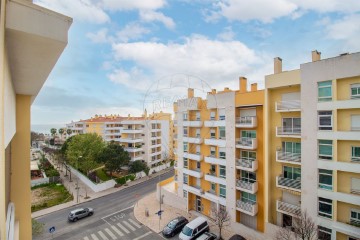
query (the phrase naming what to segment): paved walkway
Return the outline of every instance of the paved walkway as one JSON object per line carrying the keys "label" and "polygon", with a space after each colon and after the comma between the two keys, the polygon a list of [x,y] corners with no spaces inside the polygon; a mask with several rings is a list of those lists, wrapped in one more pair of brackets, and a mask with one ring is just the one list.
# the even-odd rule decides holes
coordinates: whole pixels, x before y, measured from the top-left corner
{"label": "paved walkway", "polygon": [[[153,178],[163,174],[172,169],[172,168],[165,169],[148,177],[144,177],[128,183],[127,186],[124,185],[118,188],[112,188],[99,192],[94,192],[85,184],[72,173],[72,178],[70,183],[70,175],[65,176],[65,167],[63,170],[59,169],[60,176],[63,182],[63,184],[74,197],[72,201],[35,212],[32,213],[32,218],[36,218],[50,213],[82,203],[97,198],[119,191],[123,189],[143,182],[148,180],[149,178]],[[47,153],[46,156],[51,163],[56,167],[51,157]],[[77,198],[77,185],[79,188],[79,193]]]}
{"label": "paved walkway", "polygon": [[[161,221],[156,213],[159,209],[159,202],[156,198],[156,192],[150,194],[139,200],[137,204],[134,207],[134,215],[137,220],[155,232],[160,233],[165,226],[173,219],[179,216],[184,216],[190,221],[194,219],[198,216],[200,216],[200,214],[196,212],[192,211],[188,212],[175,208],[165,204],[161,204],[161,209],[165,211],[162,214]],[[234,234],[227,228],[222,230],[222,235],[223,239],[228,239]],[[218,235],[218,229],[210,219],[208,222],[210,226],[210,231]],[[145,210],[149,210],[149,217],[145,217]]]}

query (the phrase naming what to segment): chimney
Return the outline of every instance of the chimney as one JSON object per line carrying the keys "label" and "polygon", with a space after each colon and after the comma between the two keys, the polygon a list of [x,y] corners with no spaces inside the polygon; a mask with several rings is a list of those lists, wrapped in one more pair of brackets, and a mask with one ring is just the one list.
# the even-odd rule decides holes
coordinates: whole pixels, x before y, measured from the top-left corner
{"label": "chimney", "polygon": [[212,89],[211,92],[211,94],[216,94],[216,89]]}
{"label": "chimney", "polygon": [[251,90],[252,92],[257,91],[257,83],[253,83],[252,85],[251,83]]}
{"label": "chimney", "polygon": [[225,93],[226,91],[230,91],[231,90],[227,87],[224,88]]}
{"label": "chimney", "polygon": [[193,98],[194,96],[194,89],[190,88],[188,88],[188,98]]}
{"label": "chimney", "polygon": [[282,59],[280,57],[276,57],[275,59],[274,57],[274,74],[281,73],[282,71]]}
{"label": "chimney", "polygon": [[315,51],[312,51],[312,62],[318,61],[321,60],[321,52],[318,52],[317,50],[313,50]]}
{"label": "chimney", "polygon": [[240,93],[246,93],[247,91],[247,78],[243,77],[240,77],[239,80],[239,87]]}

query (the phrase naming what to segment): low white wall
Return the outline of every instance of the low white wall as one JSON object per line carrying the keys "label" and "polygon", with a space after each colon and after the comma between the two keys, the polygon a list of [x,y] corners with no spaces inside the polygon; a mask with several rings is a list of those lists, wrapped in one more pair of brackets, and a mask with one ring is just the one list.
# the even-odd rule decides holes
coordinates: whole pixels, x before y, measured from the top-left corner
{"label": "low white wall", "polygon": [[[168,163],[152,168],[150,168],[149,175],[153,174],[155,170],[157,172],[158,172],[170,167],[170,163]],[[139,172],[135,174],[136,178],[136,179],[141,178],[146,176],[146,174],[142,171],[143,172]]]}
{"label": "low white wall", "polygon": [[[175,193],[167,191],[162,186],[161,188],[161,194],[163,197],[163,203],[181,210],[186,211],[187,211],[187,199],[180,197]],[[157,192],[156,197],[159,202],[160,196],[160,188],[158,183],[157,185]]]}
{"label": "low white wall", "polygon": [[93,182],[81,173],[70,166],[69,167],[71,170],[71,174],[73,174],[75,175],[84,183],[95,192],[99,192],[114,187],[116,183],[115,180],[111,180],[98,184],[93,183]]}
{"label": "low white wall", "polygon": [[31,187],[38,185],[49,183],[49,178],[41,178],[39,179],[31,180]]}

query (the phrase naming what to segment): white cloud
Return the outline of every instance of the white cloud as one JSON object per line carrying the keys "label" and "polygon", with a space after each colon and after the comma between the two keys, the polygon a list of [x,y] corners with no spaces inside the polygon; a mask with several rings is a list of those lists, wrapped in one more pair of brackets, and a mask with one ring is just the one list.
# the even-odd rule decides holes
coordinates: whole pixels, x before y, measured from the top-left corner
{"label": "white cloud", "polygon": [[306,10],[311,10],[322,13],[331,12],[353,13],[359,11],[360,11],[360,1],[356,0],[315,0],[317,1],[311,0],[287,0],[297,5],[299,7],[298,8]]}
{"label": "white cloud", "polygon": [[166,4],[166,0],[115,0],[102,0],[102,4],[101,5],[106,9],[114,11],[118,10],[122,11],[133,10],[154,10],[159,9],[165,6]]}
{"label": "white cloud", "polygon": [[233,40],[235,36],[235,34],[232,29],[230,25],[229,27],[225,27],[224,30],[224,31],[217,35],[217,38],[221,40],[228,41]]}
{"label": "white cloud", "polygon": [[149,33],[151,31],[137,23],[129,23],[121,30],[116,33],[116,35],[117,39],[123,42],[126,42],[130,40],[134,40],[139,39],[145,34]]}
{"label": "white cloud", "polygon": [[110,18],[103,9],[101,9],[98,5],[94,4],[89,0],[35,0],[34,3],[49,9],[59,12],[75,19],[75,20],[93,23],[102,24],[110,21]]}
{"label": "white cloud", "polygon": [[87,33],[86,35],[92,42],[97,43],[105,43],[109,42],[108,29],[104,28],[102,30],[101,28],[98,32],[92,33]]}
{"label": "white cloud", "polygon": [[175,27],[175,23],[172,18],[165,16],[163,13],[149,10],[145,10],[147,11],[140,11],[140,19],[146,22],[150,22],[157,21],[163,23],[166,27],[170,29],[174,29]]}

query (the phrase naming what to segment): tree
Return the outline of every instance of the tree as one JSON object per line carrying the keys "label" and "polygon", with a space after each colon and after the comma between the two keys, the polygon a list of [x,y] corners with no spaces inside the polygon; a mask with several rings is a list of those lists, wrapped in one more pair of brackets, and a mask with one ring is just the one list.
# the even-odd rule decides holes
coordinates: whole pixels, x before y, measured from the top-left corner
{"label": "tree", "polygon": [[42,223],[41,223],[34,219],[32,219],[32,235],[34,236],[38,236],[42,234],[44,230],[44,225],[46,224]]}
{"label": "tree", "polygon": [[228,226],[230,222],[230,216],[225,207],[220,206],[219,208],[212,208],[211,212],[214,220],[214,224],[219,228],[219,239],[222,239],[222,231],[223,227]]}
{"label": "tree", "polygon": [[94,133],[86,133],[88,134],[74,135],[71,139],[67,144],[66,151],[66,157],[70,165],[74,166],[79,169],[88,174],[90,170],[91,170],[98,166],[97,159],[99,155],[105,146],[102,137]]}
{"label": "tree", "polygon": [[317,226],[316,224],[307,213],[306,211],[301,213],[299,217],[293,217],[293,221],[292,226],[291,228],[288,227],[279,229],[275,237],[276,240],[289,240],[294,239],[309,240],[313,240],[317,239]]}
{"label": "tree", "polygon": [[149,174],[149,170],[150,170],[147,164],[144,162],[140,160],[136,160],[138,161],[135,161],[130,164],[129,171],[131,173],[137,173],[143,171],[144,171],[147,176]]}
{"label": "tree", "polygon": [[67,135],[71,135],[72,134],[72,130],[68,128],[67,130],[66,128],[66,133]]}
{"label": "tree", "polygon": [[57,131],[57,129],[55,128],[51,128],[50,131],[52,136],[54,137],[56,135]]}
{"label": "tree", "polygon": [[128,164],[130,160],[130,158],[128,152],[124,150],[125,149],[121,146],[112,141],[104,148],[102,150],[98,157],[97,161],[105,164],[105,168],[110,172],[110,177],[114,171],[119,171],[123,166]]}
{"label": "tree", "polygon": [[60,137],[62,137],[65,131],[64,128],[60,128],[58,131],[60,135]]}

